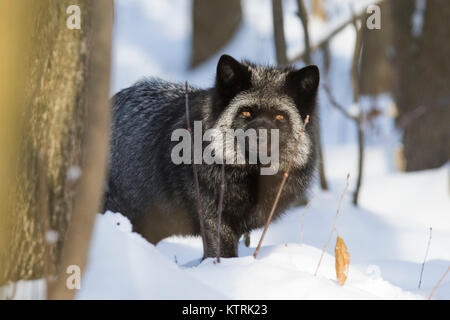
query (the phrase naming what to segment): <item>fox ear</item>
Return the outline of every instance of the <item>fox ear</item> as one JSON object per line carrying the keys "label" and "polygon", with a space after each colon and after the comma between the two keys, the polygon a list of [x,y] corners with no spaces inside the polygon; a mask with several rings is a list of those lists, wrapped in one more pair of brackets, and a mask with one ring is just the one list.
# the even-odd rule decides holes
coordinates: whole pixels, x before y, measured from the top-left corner
{"label": "fox ear", "polygon": [[250,73],[247,67],[243,65],[232,57],[228,55],[222,55],[219,60],[217,67],[216,80],[216,86],[222,94],[232,97],[240,91],[246,89],[247,86],[249,86],[250,78]]}
{"label": "fox ear", "polygon": [[314,65],[310,65],[299,70],[289,73],[287,77],[286,82],[289,92],[296,97],[302,100],[308,100],[316,96],[320,80],[320,76],[318,67]]}

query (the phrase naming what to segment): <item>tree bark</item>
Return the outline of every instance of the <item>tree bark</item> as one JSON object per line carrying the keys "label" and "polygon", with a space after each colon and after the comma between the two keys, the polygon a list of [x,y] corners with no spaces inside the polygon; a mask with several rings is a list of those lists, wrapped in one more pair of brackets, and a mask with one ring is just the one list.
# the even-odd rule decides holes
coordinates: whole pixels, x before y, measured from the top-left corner
{"label": "tree bark", "polygon": [[[351,77],[353,86],[353,99],[354,103],[358,106],[358,117],[356,123],[357,128],[358,146],[358,174],[357,178],[356,187],[353,196],[353,203],[356,207],[358,205],[359,195],[362,182],[363,175],[364,157],[364,148],[365,144],[364,137],[364,127],[363,118],[364,120],[363,112],[359,103],[360,90],[359,85],[359,67],[361,54],[363,43],[363,24],[359,29],[358,27],[356,17],[354,17],[354,25],[356,36],[354,52],[352,63],[351,73]],[[364,15],[362,21],[367,20]]]}
{"label": "tree bark", "polygon": [[280,66],[284,66],[288,64],[284,27],[283,11],[282,4],[282,0],[272,0],[273,25],[276,56],[277,64]]}
{"label": "tree bark", "polygon": [[192,42],[192,47],[190,63],[190,67],[193,68],[205,61],[222,48],[233,36],[237,30],[242,19],[242,12],[240,0],[194,0],[192,6],[192,19],[193,23]]}
{"label": "tree bark", "polygon": [[311,49],[309,33],[308,22],[308,13],[307,11],[303,0],[297,0],[298,11],[298,15],[301,21],[303,29],[304,35],[304,60],[307,65],[311,64]]}
{"label": "tree bark", "polygon": [[90,24],[88,34],[88,46],[90,54],[88,59],[88,63],[86,99],[88,115],[85,124],[85,130],[82,148],[82,174],[79,184],[78,192],[75,197],[75,204],[62,254],[60,274],[54,286],[50,287],[48,299],[73,299],[75,290],[69,290],[66,286],[66,268],[72,265],[79,266],[82,274],[87,261],[87,256],[89,248],[91,235],[95,220],[95,214],[100,212],[103,193],[103,188],[106,172],[110,120],[109,89],[113,8],[113,2],[108,0],[90,2]]}
{"label": "tree bark", "polygon": [[362,44],[361,63],[360,67],[361,71],[359,75],[360,89],[360,94],[365,95],[376,96],[380,94],[390,92],[391,88],[392,69],[389,62],[389,51],[391,40],[391,30],[392,30],[389,11],[391,7],[386,0],[378,4],[381,11],[381,20],[380,18],[381,29],[368,29],[364,19],[362,22]]}
{"label": "tree bark", "polygon": [[[23,97],[22,84],[24,80],[25,69],[22,62],[18,58],[26,48],[26,43],[23,39],[24,29],[22,23],[26,16],[24,6],[16,1],[0,1],[0,38],[1,44],[0,57],[1,61],[0,66],[0,149],[2,154],[0,164],[0,285],[5,283],[9,267],[9,256],[8,244],[12,235],[13,217],[10,213],[11,204],[16,188],[16,175],[18,170],[16,163],[19,158],[20,124],[20,115],[23,110]],[[0,299],[4,295],[0,291]]]}
{"label": "tree bark", "polygon": [[[80,194],[84,194],[84,179],[101,179],[97,182],[98,190],[92,190],[90,201],[97,202],[101,193],[102,173],[92,176],[89,170],[82,173],[82,179],[78,187],[76,174],[84,158],[83,165],[89,162],[86,157],[98,158],[103,162],[105,151],[101,148],[88,155],[83,149],[83,138],[92,121],[99,121],[98,114],[87,109],[89,104],[100,103],[99,95],[108,100],[108,93],[103,86],[109,86],[109,72],[92,76],[92,70],[101,71],[92,67],[99,62],[92,57],[95,51],[107,38],[101,39],[99,44],[93,43],[96,38],[97,28],[108,10],[97,6],[111,4],[110,0],[96,1],[80,0],[76,2],[65,0],[26,1],[26,17],[18,20],[23,26],[22,39],[29,44],[29,49],[16,58],[25,66],[24,81],[20,91],[24,98],[21,117],[22,132],[21,136],[18,187],[9,211],[10,226],[11,230],[7,241],[6,258],[3,262],[3,272],[0,277],[0,284],[8,280],[35,279],[57,274],[60,259],[68,228],[74,212],[74,199],[80,200]],[[66,11],[71,4],[77,4],[81,11],[81,29],[69,29],[65,23],[70,15]],[[109,52],[99,51],[103,63],[109,63]],[[95,89],[94,82],[101,88],[97,95],[93,93]],[[94,216],[96,212],[90,204],[88,213]],[[86,235],[90,229],[89,223],[86,227]],[[106,113],[105,105],[100,104]],[[103,127],[99,126],[97,130],[102,131]],[[75,209],[80,204],[75,203]]]}
{"label": "tree bark", "polygon": [[[450,121],[450,92],[449,88],[450,78],[450,44],[447,40],[450,36],[450,30],[446,25],[446,21],[450,15],[450,2],[443,0],[425,1],[426,6],[423,15],[422,25],[412,23],[414,15],[421,16],[415,1],[403,0],[389,1],[392,11],[394,59],[392,64],[394,72],[393,83],[394,81],[393,94],[398,110],[397,124],[402,124],[400,129],[403,129],[403,155],[406,162],[405,171],[415,171],[440,167],[448,161],[450,156],[450,132],[448,128]],[[410,117],[420,109],[426,110],[416,117]]]}

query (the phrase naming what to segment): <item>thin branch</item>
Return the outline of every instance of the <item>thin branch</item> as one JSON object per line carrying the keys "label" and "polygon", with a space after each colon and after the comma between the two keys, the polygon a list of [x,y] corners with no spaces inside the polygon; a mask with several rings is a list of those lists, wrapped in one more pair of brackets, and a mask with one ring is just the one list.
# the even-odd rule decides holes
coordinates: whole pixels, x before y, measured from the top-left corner
{"label": "thin branch", "polygon": [[221,220],[223,208],[223,201],[225,186],[225,165],[226,164],[222,163],[221,168],[221,180],[220,191],[218,207],[217,222],[217,230],[216,239],[217,243],[216,248],[217,262],[220,263],[220,257],[221,245],[220,232]]}
{"label": "thin branch", "polygon": [[[349,20],[340,25],[335,29],[326,37],[317,43],[310,46],[310,52],[316,51],[323,47],[325,47],[331,39],[339,33],[346,27],[353,22],[351,21],[353,20]],[[290,58],[289,63],[294,63],[298,61],[305,60],[306,52],[306,51],[303,52],[298,54],[291,59]]]}
{"label": "thin branch", "polygon": [[[298,10],[298,15],[301,21],[303,29],[304,35],[305,56],[304,56],[306,64],[311,64],[312,60],[311,56],[310,43],[309,31],[308,26],[308,14],[303,0],[297,0]],[[318,121],[315,127],[316,140],[317,140],[316,146],[319,159],[318,163],[319,167],[319,171],[320,185],[322,190],[328,190],[328,187],[326,179],[324,164],[324,157],[322,148],[321,137],[320,123]]]}
{"label": "thin branch", "polygon": [[336,223],[339,213],[342,202],[342,201],[347,190],[349,185],[349,180],[350,174],[348,173],[347,175],[345,188],[340,198],[336,214],[333,223],[331,231],[329,236],[323,248],[318,264],[315,271],[314,276],[317,276],[318,271],[320,266],[325,252],[334,232]]}
{"label": "thin branch", "polygon": [[[353,86],[353,97],[354,103],[358,104],[358,121],[356,122],[357,126],[358,146],[358,173],[356,186],[355,191],[353,197],[353,203],[355,206],[358,205],[359,194],[361,186],[362,180],[362,175],[364,160],[364,135],[362,119],[365,117],[363,117],[361,108],[359,104],[359,76],[358,69],[362,48],[362,44],[363,28],[362,24],[358,29],[358,19],[355,14],[352,15],[354,16],[353,23],[356,34],[356,39],[353,58],[352,65],[351,74]],[[366,14],[367,13],[362,13],[363,21]]]}
{"label": "thin branch", "polygon": [[[345,21],[339,25],[325,37],[321,40],[319,41],[315,44],[310,45],[310,52],[313,52],[318,50],[327,46],[330,40],[333,38],[343,30],[349,25],[353,23],[354,17],[350,17],[352,18],[346,21]],[[298,54],[291,59],[289,59],[289,63],[291,64],[301,60],[305,60],[307,55],[306,50],[305,51]],[[364,9],[364,11],[356,16],[356,18],[360,18],[366,14]],[[378,5],[384,0],[380,0],[378,1],[373,4]]]}
{"label": "thin branch", "polygon": [[329,100],[332,106],[339,111],[347,118],[354,121],[358,122],[360,118],[355,116],[351,114],[339,103],[337,101],[333,95],[330,88],[327,83],[322,83],[322,86],[324,90],[327,94]]}
{"label": "thin branch", "polygon": [[[203,259],[206,259],[207,255],[207,244],[204,223],[203,216],[201,207],[200,196],[199,184],[198,177],[197,168],[194,162],[194,159],[192,159],[192,164],[196,194],[197,202],[197,210],[200,227],[200,229],[203,245]],[[186,80],[185,85],[185,102],[186,114],[187,130],[192,133],[190,124],[189,103],[189,98],[188,94],[189,90],[188,86],[188,82]],[[192,137],[191,142],[192,158],[194,153],[194,145]]]}
{"label": "thin branch", "polygon": [[352,21],[356,34],[356,38],[351,69],[351,76],[353,87],[353,100],[356,105],[358,105],[358,114],[355,116],[350,114],[343,106],[338,103],[332,94],[328,85],[324,84],[322,86],[327,94],[330,101],[331,105],[341,112],[347,118],[354,121],[357,127],[358,147],[358,173],[356,186],[353,197],[353,204],[358,205],[359,194],[362,182],[363,167],[364,161],[364,118],[365,118],[359,105],[359,64],[362,47],[363,26],[358,27],[358,19],[367,16],[365,12],[358,16],[353,13],[353,17]]}
{"label": "thin branch", "polygon": [[306,127],[309,122],[310,116],[309,118],[309,114],[306,118],[303,126],[299,133],[296,144],[290,159],[286,172],[285,172],[281,183],[274,202],[268,218],[266,223],[262,234],[257,247],[254,253],[254,258],[256,258],[258,254],[269,225],[276,208],[283,189],[287,179],[289,175],[290,170],[294,160],[295,155],[297,152],[301,139]]}
{"label": "thin branch", "polygon": [[361,187],[362,181],[363,170],[364,160],[364,136],[363,125],[360,120],[357,122],[358,144],[358,173],[356,187],[353,196],[353,203],[356,207],[358,205],[359,195]]}
{"label": "thin branch", "polygon": [[352,115],[343,105],[338,102],[337,101],[330,88],[328,84],[322,82],[322,86],[327,95],[332,107],[333,107],[342,113],[342,115],[348,119],[356,122],[360,122],[363,124],[368,123],[374,118],[380,115],[381,113],[382,112],[377,109],[372,108],[372,110],[367,113],[360,116]]}
{"label": "thin branch", "polygon": [[428,254],[432,237],[432,229],[430,226],[429,237],[429,238],[426,251],[425,254],[424,260],[422,264],[420,276],[418,287],[420,290],[421,286],[422,279],[424,268],[424,267]]}
{"label": "thin branch", "polygon": [[446,277],[450,270],[450,266],[449,266],[446,271],[436,285],[428,298],[428,300],[431,300],[433,296],[442,282],[443,282],[444,278]]}
{"label": "thin branch", "polygon": [[313,195],[309,200],[305,206],[302,211],[301,222],[300,239],[300,247],[302,244],[303,237],[304,221],[304,217],[308,207],[313,199],[314,199],[315,195]]}
{"label": "thin branch", "polygon": [[[353,84],[353,99],[355,103],[359,103],[359,67],[358,69],[361,54],[362,46],[362,35],[363,29],[362,25],[358,28],[358,17],[355,15],[353,15],[353,25],[355,30],[356,36],[355,45],[352,62],[351,71],[351,77]],[[365,16],[365,14],[362,15]]]}

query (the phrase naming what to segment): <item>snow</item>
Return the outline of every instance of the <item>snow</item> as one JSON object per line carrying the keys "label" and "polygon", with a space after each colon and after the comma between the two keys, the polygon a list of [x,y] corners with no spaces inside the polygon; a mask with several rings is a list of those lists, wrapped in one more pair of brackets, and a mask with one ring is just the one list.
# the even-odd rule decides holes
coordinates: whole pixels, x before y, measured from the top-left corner
{"label": "snow", "polygon": [[186,274],[171,260],[160,253],[157,249],[138,234],[131,232],[131,225],[128,219],[119,214],[108,212],[103,216],[98,215],[90,251],[90,262],[84,275],[80,291],[76,294],[79,299],[188,299],[195,291],[197,299],[215,299],[224,298],[221,294],[197,281],[192,277]]}
{"label": "snow", "polygon": [[[251,232],[251,245],[248,249],[241,240],[238,258],[222,258],[220,264],[211,258],[199,263],[202,251],[199,237],[173,237],[163,240],[156,247],[131,230],[131,226],[127,218],[118,213],[108,212],[104,215],[98,215],[88,265],[83,278],[81,290],[77,294],[77,299],[425,299],[450,263],[450,203],[445,187],[449,167],[417,173],[405,174],[382,174],[383,164],[376,170],[368,172],[361,200],[361,209],[351,205],[351,191],[346,194],[336,226],[337,233],[344,239],[350,253],[350,267],[348,280],[342,288],[336,281],[334,258],[335,233],[328,247],[317,276],[313,276],[322,250],[331,229],[340,194],[344,187],[345,175],[331,179],[333,191],[327,192],[313,190],[314,198],[305,213],[303,243],[299,244],[302,208],[292,209],[270,226],[257,259],[252,256],[262,230]],[[421,267],[428,240],[428,229],[433,226],[433,237],[425,266],[421,290],[417,289]],[[436,293],[435,299],[450,299],[450,279],[446,279]],[[379,154],[371,150],[368,160],[380,161]],[[330,159],[342,151],[331,149]],[[432,187],[423,190],[424,184]],[[393,193],[392,189],[405,191]],[[327,169],[332,168],[329,160]],[[419,191],[421,196],[414,196]]]}
{"label": "snow", "polygon": [[[406,174],[398,172],[394,163],[394,151],[399,146],[400,137],[389,114],[393,104],[391,96],[361,97],[358,107],[353,103],[350,69],[355,37],[353,26],[349,24],[330,42],[331,62],[329,73],[322,76],[322,81],[328,83],[336,99],[351,112],[357,109],[367,110],[375,105],[382,113],[366,131],[365,165],[359,207],[353,206],[351,202],[357,174],[356,126],[331,106],[325,93],[321,89],[319,97],[326,170],[330,191],[321,191],[316,181],[310,192],[314,197],[308,209],[294,208],[270,225],[257,260],[252,255],[263,230],[252,231],[250,249],[241,240],[238,258],[221,259],[221,264],[210,258],[200,262],[202,250],[200,237],[170,237],[154,246],[132,231],[129,221],[119,213],[108,212],[97,217],[88,264],[77,299],[413,299],[426,299],[450,263],[450,227],[449,164],[438,169]],[[156,76],[173,81],[187,81],[198,86],[212,86],[217,60],[222,53],[228,53],[239,59],[245,58],[260,63],[271,63],[275,61],[270,0],[243,0],[243,21],[236,35],[222,50],[194,70],[188,69],[191,26],[190,18],[191,2],[182,0],[118,0],[116,13],[112,94],[145,76]],[[327,4],[328,23],[313,18],[310,22],[311,42],[316,43],[349,18],[352,7],[358,13],[375,1],[329,0]],[[289,57],[303,51],[303,31],[296,13],[296,0],[285,0],[284,5],[286,39]],[[337,234],[344,239],[350,253],[350,267],[347,281],[343,287],[337,283],[334,262],[334,246]],[[314,275],[322,249],[330,233],[347,174],[350,173],[350,186],[344,198],[333,238],[328,246],[317,276]],[[450,299],[450,278],[446,278],[433,299]],[[428,242],[429,227],[433,227],[431,243],[424,270],[421,289],[418,289],[419,276]],[[313,54],[313,62],[323,67],[323,56],[317,52]],[[304,213],[303,244],[299,243],[303,212]]]}
{"label": "snow", "polygon": [[10,282],[0,288],[0,300],[12,300],[10,299],[19,300],[44,300],[47,294],[46,280],[42,279],[30,280],[22,280],[15,282]]}

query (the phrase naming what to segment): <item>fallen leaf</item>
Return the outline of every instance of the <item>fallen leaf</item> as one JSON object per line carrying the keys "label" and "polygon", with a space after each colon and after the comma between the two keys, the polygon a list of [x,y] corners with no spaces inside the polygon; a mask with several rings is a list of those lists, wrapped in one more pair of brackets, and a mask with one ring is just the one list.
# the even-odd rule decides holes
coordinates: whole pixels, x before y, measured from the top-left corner
{"label": "fallen leaf", "polygon": [[343,240],[338,235],[335,248],[335,262],[336,274],[338,282],[340,285],[344,285],[348,275],[350,256],[347,250],[347,248]]}

